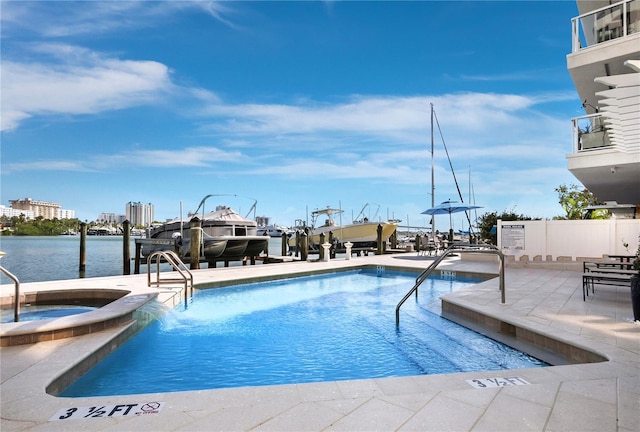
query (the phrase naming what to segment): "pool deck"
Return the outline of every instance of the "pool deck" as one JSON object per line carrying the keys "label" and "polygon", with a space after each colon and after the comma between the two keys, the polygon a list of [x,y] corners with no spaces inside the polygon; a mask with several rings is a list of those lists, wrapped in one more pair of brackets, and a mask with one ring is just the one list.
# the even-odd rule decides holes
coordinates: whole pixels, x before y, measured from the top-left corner
{"label": "pool deck", "polygon": [[[573,344],[598,353],[607,358],[605,362],[526,369],[260,387],[93,398],[58,398],[46,393],[45,388],[72,366],[105,344],[123,329],[115,328],[71,338],[0,348],[1,374],[1,431],[68,430],[89,431],[214,431],[218,430],[311,431],[334,430],[365,431],[621,431],[640,432],[640,326],[633,323],[629,287],[600,287],[583,302],[581,272],[560,268],[506,267],[506,304],[501,304],[497,278],[446,295],[447,302],[490,317],[498,318],[516,327]],[[279,275],[363,265],[375,265],[425,268],[432,258],[406,253],[332,260],[328,262],[299,262],[199,270],[193,272],[196,284],[213,284],[232,279],[260,279]],[[65,281],[66,288],[122,288],[138,294],[159,290],[147,287],[146,274]],[[79,407],[109,407],[117,406],[114,415],[83,419],[49,420],[62,410]],[[459,272],[497,273],[497,263],[466,261],[451,257],[438,268]],[[499,387],[474,388],[467,380],[517,376],[530,384]],[[162,401],[161,411],[145,415],[122,415],[130,405]],[[60,288],[60,281],[22,284],[22,291]],[[2,294],[7,295],[14,287],[2,285]],[[389,325],[395,325],[395,316],[389,316]],[[161,287],[162,295],[166,295],[167,287]],[[166,366],[180,368],[179,363]]]}

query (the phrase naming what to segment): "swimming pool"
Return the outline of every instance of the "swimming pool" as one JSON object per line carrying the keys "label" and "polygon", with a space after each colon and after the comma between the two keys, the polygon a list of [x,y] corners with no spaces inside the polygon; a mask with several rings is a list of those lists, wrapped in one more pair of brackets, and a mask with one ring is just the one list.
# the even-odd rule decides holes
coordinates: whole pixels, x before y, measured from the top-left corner
{"label": "swimming pool", "polygon": [[[40,320],[73,315],[88,312],[97,309],[96,307],[84,306],[61,305],[51,306],[39,306],[34,306],[21,307],[19,318],[20,322]],[[0,311],[0,323],[7,323],[14,322],[14,318],[15,318],[13,309],[4,309]]]}
{"label": "swimming pool", "polygon": [[395,306],[414,283],[416,274],[359,270],[347,272],[198,291],[190,305],[171,311],[138,334],[62,392],[59,396],[72,397],[118,395],[371,378],[546,366],[542,362],[440,317],[438,312],[439,296],[478,281],[466,278],[430,278],[422,285],[417,301],[408,301],[403,307],[403,322],[400,328],[395,327]]}

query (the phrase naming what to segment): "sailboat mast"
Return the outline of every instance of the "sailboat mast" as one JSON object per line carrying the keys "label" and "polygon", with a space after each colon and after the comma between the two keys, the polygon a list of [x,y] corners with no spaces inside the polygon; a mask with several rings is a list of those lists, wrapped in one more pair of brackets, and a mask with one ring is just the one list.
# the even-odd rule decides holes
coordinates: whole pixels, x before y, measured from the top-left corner
{"label": "sailboat mast", "polygon": [[[471,197],[472,199],[471,192],[471,169],[469,164],[469,177],[468,182],[469,180],[469,187],[468,185],[469,191],[469,204],[473,204],[472,203]],[[469,224],[469,243],[471,243],[471,232],[472,230],[471,221],[470,219],[468,220]]]}
{"label": "sailboat mast", "polygon": [[[434,107],[431,102],[430,130],[431,134],[431,207],[432,209],[435,205],[434,177],[434,130],[433,126],[434,114]],[[431,227],[432,239],[434,236],[434,217],[432,214],[431,221]]]}

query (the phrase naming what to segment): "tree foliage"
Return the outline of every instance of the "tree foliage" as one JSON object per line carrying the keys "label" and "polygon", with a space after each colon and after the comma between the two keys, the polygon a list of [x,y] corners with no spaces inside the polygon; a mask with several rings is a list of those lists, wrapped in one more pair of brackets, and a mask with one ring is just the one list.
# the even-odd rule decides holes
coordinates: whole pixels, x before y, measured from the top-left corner
{"label": "tree foliage", "polygon": [[22,215],[9,218],[2,217],[2,227],[11,227],[11,230],[2,231],[3,236],[9,234],[19,236],[50,236],[59,235],[68,230],[77,231],[79,224],[79,219],[44,219],[41,215],[32,220],[28,220]]}
{"label": "tree foliage", "polygon": [[[562,184],[554,190],[558,193],[559,202],[566,214],[563,216],[559,216],[554,219],[569,219],[567,220],[583,219],[587,207],[590,206],[599,204],[597,198],[588,189],[584,188],[581,189],[578,185],[573,184],[569,186]],[[592,219],[599,219],[606,218],[608,213],[606,211],[594,212],[590,215]]]}

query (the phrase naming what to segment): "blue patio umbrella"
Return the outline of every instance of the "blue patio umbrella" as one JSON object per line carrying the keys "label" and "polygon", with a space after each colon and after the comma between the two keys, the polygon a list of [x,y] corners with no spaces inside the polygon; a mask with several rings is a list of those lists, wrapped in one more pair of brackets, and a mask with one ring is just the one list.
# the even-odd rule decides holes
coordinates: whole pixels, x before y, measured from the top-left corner
{"label": "blue patio umbrella", "polygon": [[447,200],[436,206],[432,208],[425,210],[421,214],[433,215],[431,216],[442,214],[449,214],[450,218],[450,231],[453,231],[452,216],[450,216],[454,213],[467,211],[472,209],[481,208],[481,206],[469,205],[462,203],[458,203],[457,201]]}

